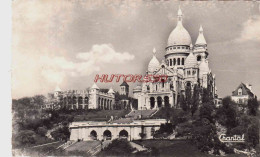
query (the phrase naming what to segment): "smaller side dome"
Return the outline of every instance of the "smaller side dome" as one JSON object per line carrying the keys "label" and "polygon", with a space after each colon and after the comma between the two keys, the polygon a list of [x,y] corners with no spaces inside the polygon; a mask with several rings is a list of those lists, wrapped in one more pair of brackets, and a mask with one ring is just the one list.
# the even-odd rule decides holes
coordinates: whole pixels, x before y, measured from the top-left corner
{"label": "smaller side dome", "polygon": [[111,87],[108,92],[110,94],[114,94],[115,93],[113,89],[111,88],[113,87]]}
{"label": "smaller side dome", "polygon": [[202,26],[200,26],[198,38],[197,39],[195,45],[207,45],[207,43],[204,36],[203,31],[203,30]]}
{"label": "smaller side dome", "polygon": [[95,84],[97,83],[94,83],[91,88],[92,89],[99,89],[99,87]]}
{"label": "smaller side dome", "polygon": [[186,68],[195,67],[197,65],[197,61],[196,58],[192,52],[191,52],[187,58],[186,58],[185,62],[185,66]]}
{"label": "smaller side dome", "polygon": [[153,56],[148,65],[148,72],[153,72],[157,69],[159,68],[160,64],[160,63],[156,57],[156,51],[154,47],[153,54],[154,52]]}
{"label": "smaller side dome", "polygon": [[140,91],[142,90],[142,87],[138,85],[139,86],[136,86],[133,90],[133,91],[137,91],[135,92]]}

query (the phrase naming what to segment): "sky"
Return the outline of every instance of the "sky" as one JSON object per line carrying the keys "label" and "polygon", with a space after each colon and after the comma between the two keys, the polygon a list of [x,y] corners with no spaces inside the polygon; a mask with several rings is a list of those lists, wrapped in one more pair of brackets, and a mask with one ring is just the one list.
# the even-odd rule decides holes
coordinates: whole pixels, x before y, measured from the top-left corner
{"label": "sky", "polygon": [[[241,82],[252,84],[253,92],[260,98],[260,11],[259,2],[253,1],[233,1],[228,2],[220,1],[181,1],[121,0],[108,1],[102,0],[77,1],[65,0],[13,0],[12,5],[12,98],[18,98],[40,94],[46,94],[54,91],[55,87],[59,86],[61,90],[82,90],[92,86],[96,74],[144,74],[153,54],[153,48],[157,49],[157,58],[161,61],[165,54],[165,49],[170,32],[175,28],[177,20],[177,11],[180,5],[183,13],[183,24],[190,34],[194,45],[198,34],[199,26],[202,25],[204,29],[204,35],[208,44],[209,60],[210,69],[216,74],[216,81],[219,97],[230,95]],[[121,82],[108,83],[96,83],[101,88],[111,88],[118,90]],[[136,84],[130,83],[130,94]]]}

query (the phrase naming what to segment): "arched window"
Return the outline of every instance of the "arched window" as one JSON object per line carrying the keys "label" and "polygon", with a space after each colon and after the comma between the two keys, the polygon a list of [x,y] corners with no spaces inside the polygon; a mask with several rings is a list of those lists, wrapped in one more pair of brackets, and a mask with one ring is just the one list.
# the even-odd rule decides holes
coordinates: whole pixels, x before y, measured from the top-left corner
{"label": "arched window", "polygon": [[238,90],[238,95],[242,95],[242,89],[240,87]]}
{"label": "arched window", "polygon": [[165,79],[164,81],[164,79],[160,80],[162,81],[162,87],[164,88]]}
{"label": "arched window", "polygon": [[177,59],[178,65],[180,65],[180,58]]}
{"label": "arched window", "polygon": [[182,58],[182,65],[184,65],[184,58]]}
{"label": "arched window", "polygon": [[197,74],[196,73],[196,70],[193,70],[193,75]]}
{"label": "arched window", "polygon": [[172,66],[172,59],[170,59],[170,66]]}
{"label": "arched window", "polygon": [[199,54],[197,57],[197,61],[201,61],[201,56]]}
{"label": "arched window", "polygon": [[190,70],[188,70],[187,73],[187,75],[190,75]]}
{"label": "arched window", "polygon": [[176,65],[176,59],[174,57],[173,62],[174,64],[172,65]]}

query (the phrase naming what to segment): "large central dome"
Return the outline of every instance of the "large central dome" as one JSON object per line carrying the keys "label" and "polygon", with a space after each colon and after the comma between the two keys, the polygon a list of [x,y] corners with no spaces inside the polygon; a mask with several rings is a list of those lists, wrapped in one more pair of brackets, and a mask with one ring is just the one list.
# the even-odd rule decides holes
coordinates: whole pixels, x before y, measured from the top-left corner
{"label": "large central dome", "polygon": [[168,39],[168,42],[167,47],[177,45],[185,45],[189,46],[192,43],[190,35],[187,30],[186,30],[182,24],[182,13],[180,9],[178,11],[178,22],[176,27],[171,33]]}

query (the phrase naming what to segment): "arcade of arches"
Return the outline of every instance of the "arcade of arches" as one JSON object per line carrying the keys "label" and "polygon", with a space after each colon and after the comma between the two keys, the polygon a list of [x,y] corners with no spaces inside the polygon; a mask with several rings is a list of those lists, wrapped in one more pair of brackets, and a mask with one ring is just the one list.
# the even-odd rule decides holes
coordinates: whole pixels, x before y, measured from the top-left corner
{"label": "arcade of arches", "polygon": [[[85,141],[98,140],[111,140],[119,138],[130,140],[148,139],[152,139],[154,131],[156,131],[160,129],[161,124],[165,124],[167,121],[164,119],[147,119],[143,120],[133,120],[132,122],[116,123],[118,122],[112,123],[108,123],[105,121],[100,122],[96,121],[95,122],[91,121],[79,122],[72,122],[69,127],[71,131],[70,140],[75,140],[73,141],[81,140]],[[140,137],[140,133],[144,133],[146,137]]]}
{"label": "arcade of arches", "polygon": [[170,107],[171,105],[170,106],[169,96],[163,96],[165,97],[157,96],[154,96],[150,97],[150,107],[151,109],[163,107]]}
{"label": "arcade of arches", "polygon": [[[60,98],[60,102],[62,102],[63,106],[64,106],[70,109],[88,109],[89,103],[89,97],[87,96],[67,96],[61,99]],[[99,109],[108,110],[112,110],[113,108],[113,99],[108,97],[99,97],[97,103],[97,108]]]}

